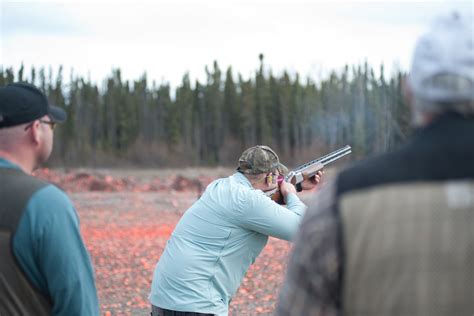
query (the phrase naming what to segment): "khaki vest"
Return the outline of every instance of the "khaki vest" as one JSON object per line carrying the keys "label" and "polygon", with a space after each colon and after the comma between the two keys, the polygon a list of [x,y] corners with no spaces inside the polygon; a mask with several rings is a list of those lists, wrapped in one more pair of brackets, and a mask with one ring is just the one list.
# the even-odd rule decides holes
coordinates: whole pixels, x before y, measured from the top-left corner
{"label": "khaki vest", "polygon": [[345,315],[382,315],[386,316],[421,315],[463,315],[470,316],[474,315],[474,181],[470,180],[446,181],[390,184],[353,191],[343,195],[340,206],[343,226],[344,254],[344,281],[343,300]]}
{"label": "khaki vest", "polygon": [[47,184],[16,169],[0,168],[0,315],[16,316],[25,315],[50,315],[52,306],[50,300],[37,290],[29,281],[19,265],[13,253],[12,247],[13,237],[28,201],[35,192]]}

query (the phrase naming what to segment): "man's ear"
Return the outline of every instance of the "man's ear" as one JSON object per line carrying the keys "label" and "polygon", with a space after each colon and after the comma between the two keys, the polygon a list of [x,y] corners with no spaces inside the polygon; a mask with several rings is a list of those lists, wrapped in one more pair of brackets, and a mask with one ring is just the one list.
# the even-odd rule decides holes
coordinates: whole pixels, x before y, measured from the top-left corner
{"label": "man's ear", "polygon": [[405,102],[409,108],[411,113],[412,119],[412,126],[423,126],[427,124],[432,121],[435,116],[431,113],[422,112],[416,108],[415,101],[415,96],[412,88],[409,83],[409,79],[407,75],[402,78],[402,91]]}
{"label": "man's ear", "polygon": [[30,133],[31,137],[31,141],[36,145],[40,144],[43,132],[41,129],[41,125],[39,121],[37,120],[35,121],[34,121],[31,127],[31,131]]}

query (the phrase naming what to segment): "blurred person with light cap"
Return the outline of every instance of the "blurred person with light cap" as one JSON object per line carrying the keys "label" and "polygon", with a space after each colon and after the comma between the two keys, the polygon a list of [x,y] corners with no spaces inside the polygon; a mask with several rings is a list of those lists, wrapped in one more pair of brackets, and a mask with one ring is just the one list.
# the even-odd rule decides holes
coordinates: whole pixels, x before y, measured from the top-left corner
{"label": "blurred person with light cap", "polygon": [[[237,172],[226,178],[219,179],[209,184],[202,196],[183,215],[172,234],[156,266],[149,298],[152,305],[152,316],[179,315],[183,316],[206,315],[228,315],[229,304],[248,269],[265,246],[269,236],[291,241],[296,233],[301,219],[305,212],[306,207],[297,196],[295,187],[291,184],[277,179],[289,171],[281,164],[277,155],[270,147],[259,145],[245,150],[239,159]],[[268,195],[278,187],[286,202],[286,207],[276,203]],[[320,171],[316,176],[302,183],[304,190],[314,188],[322,175]]]}
{"label": "blurred person with light cap", "polygon": [[77,213],[67,195],[55,186],[33,177],[31,173],[49,158],[53,145],[53,130],[57,124],[66,121],[66,114],[61,108],[50,105],[45,95],[33,85],[25,83],[14,83],[0,87],[0,262],[0,315],[99,315],[99,308],[93,270],[89,255],[81,238]]}
{"label": "blurred person with light cap", "polygon": [[468,18],[457,13],[452,13],[438,18],[428,32],[417,41],[405,93],[412,110],[416,133],[399,148],[391,152],[359,162],[343,171],[312,200],[296,239],[277,307],[277,316],[296,315],[473,315],[474,309],[474,37],[472,16]]}

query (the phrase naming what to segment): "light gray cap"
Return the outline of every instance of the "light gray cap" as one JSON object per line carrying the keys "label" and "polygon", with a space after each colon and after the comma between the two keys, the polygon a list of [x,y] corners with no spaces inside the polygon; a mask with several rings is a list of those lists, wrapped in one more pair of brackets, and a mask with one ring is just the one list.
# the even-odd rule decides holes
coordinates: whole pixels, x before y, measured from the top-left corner
{"label": "light gray cap", "polygon": [[460,102],[474,100],[474,25],[472,15],[463,16],[457,12],[451,12],[436,19],[427,33],[420,37],[416,45],[412,61],[408,82],[415,96],[425,101],[438,102]]}

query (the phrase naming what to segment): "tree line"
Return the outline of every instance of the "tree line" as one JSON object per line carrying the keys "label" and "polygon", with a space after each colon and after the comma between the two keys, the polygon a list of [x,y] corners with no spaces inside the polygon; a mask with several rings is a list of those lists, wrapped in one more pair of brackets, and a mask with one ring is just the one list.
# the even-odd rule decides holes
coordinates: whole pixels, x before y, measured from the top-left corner
{"label": "tree line", "polygon": [[72,75],[65,83],[62,66],[57,71],[32,68],[27,71],[22,65],[20,69],[0,68],[0,86],[15,81],[25,81],[36,85],[45,92],[50,102],[65,109],[69,120],[55,132],[55,147],[51,163],[58,166],[104,166],[129,165],[161,167],[235,165],[240,154],[245,148],[258,144],[267,144],[279,153],[281,160],[292,166],[299,164],[347,144],[353,147],[352,160],[391,149],[403,140],[409,132],[409,111],[403,100],[401,88],[403,73],[399,71],[387,78],[382,64],[377,75],[367,63],[345,67],[340,72],[333,71],[327,78],[316,81],[286,72],[276,76],[264,67],[263,55],[259,55],[260,64],[250,78],[245,79],[230,67],[223,72],[216,62],[205,68],[206,80],[191,82],[189,74],[184,74],[181,82],[173,91],[168,83],[151,83],[145,74],[137,80],[123,80],[120,69],[113,70],[100,87],[89,79]]}

